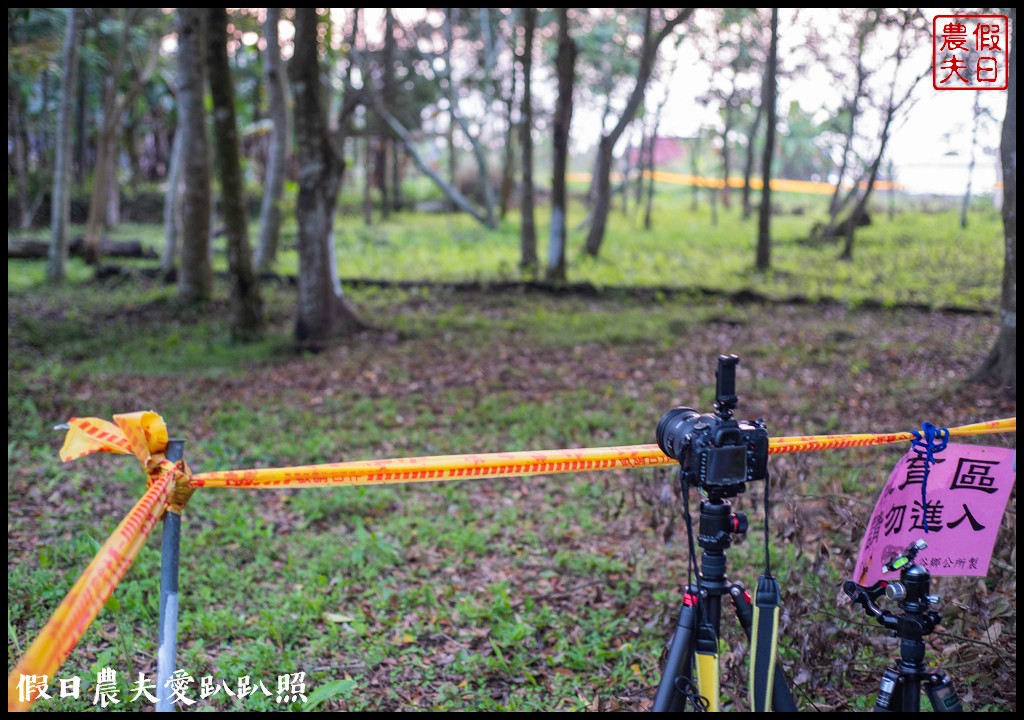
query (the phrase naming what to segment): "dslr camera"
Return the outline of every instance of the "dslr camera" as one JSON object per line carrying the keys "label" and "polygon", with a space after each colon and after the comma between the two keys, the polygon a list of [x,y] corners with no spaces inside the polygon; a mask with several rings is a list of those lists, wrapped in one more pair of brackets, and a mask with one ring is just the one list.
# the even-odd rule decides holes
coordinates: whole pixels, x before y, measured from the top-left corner
{"label": "dslr camera", "polygon": [[680,463],[683,481],[723,497],[734,496],[745,491],[745,483],[765,479],[767,475],[769,436],[763,420],[737,421],[732,417],[739,400],[736,394],[736,368],[740,359],[735,355],[721,355],[718,359],[716,374],[716,397],[714,413],[701,413],[689,407],[677,407],[666,413],[659,421],[656,431],[657,443],[663,452]]}

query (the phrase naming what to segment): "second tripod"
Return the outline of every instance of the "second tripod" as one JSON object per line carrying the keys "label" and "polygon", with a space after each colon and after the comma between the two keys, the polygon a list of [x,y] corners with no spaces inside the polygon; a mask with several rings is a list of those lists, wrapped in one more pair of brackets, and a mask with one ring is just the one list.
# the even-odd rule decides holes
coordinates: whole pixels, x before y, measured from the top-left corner
{"label": "second tripod", "polygon": [[[875,706],[876,712],[916,712],[920,710],[920,694],[923,683],[934,712],[962,712],[962,703],[948,676],[940,670],[928,668],[924,663],[925,651],[924,637],[933,632],[942,617],[936,610],[939,600],[938,596],[930,594],[930,574],[924,566],[915,562],[918,553],[928,546],[923,540],[917,540],[909,548],[886,563],[885,572],[900,570],[900,579],[896,581],[880,581],[869,587],[862,586],[851,580],[844,583],[843,590],[855,602],[900,640],[900,661],[884,672]],[[904,614],[898,615],[884,611],[875,603],[884,594],[890,601],[895,601]]]}

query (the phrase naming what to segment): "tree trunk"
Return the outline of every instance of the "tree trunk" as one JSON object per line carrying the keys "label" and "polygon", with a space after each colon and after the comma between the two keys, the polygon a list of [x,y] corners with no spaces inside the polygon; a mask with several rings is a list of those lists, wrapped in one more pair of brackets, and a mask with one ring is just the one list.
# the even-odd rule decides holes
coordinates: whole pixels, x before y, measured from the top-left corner
{"label": "tree trunk", "polygon": [[734,121],[734,110],[732,105],[736,92],[734,88],[733,93],[727,101],[727,105],[725,111],[725,116],[724,127],[722,135],[722,177],[723,181],[721,198],[723,208],[727,210],[731,207],[731,189],[729,184],[729,180],[731,172],[731,156],[728,136],[732,129]]}
{"label": "tree trunk", "polygon": [[566,172],[568,156],[568,144],[573,104],[573,92],[577,48],[569,33],[568,8],[559,8],[558,49],[556,59],[556,70],[558,81],[558,94],[553,122],[553,158],[552,203],[548,262],[545,275],[548,281],[564,282],[566,278]]}
{"label": "tree trunk", "polygon": [[[1016,42],[1010,45],[1009,72],[1009,85],[1007,91],[1007,104],[1002,129],[1000,155],[1003,177],[1003,194],[1002,217],[1004,229],[1004,272],[999,333],[994,346],[973,379],[977,381],[996,384],[1008,390],[1015,399],[1016,379],[1016,73]],[[1015,32],[1016,20],[1016,10],[1011,9],[1010,21]]]}
{"label": "tree trunk", "polygon": [[895,166],[891,156],[887,164],[888,186],[888,218],[890,222],[894,221],[896,212],[895,207],[896,186],[895,177]]}
{"label": "tree trunk", "polygon": [[453,42],[453,35],[452,28],[458,17],[457,8],[449,8],[445,16],[445,31],[447,42],[447,52],[446,72],[448,84],[448,96],[453,115],[457,122],[463,134],[469,142],[476,162],[483,203],[483,210],[484,224],[489,228],[497,227],[495,216],[495,207],[496,203],[483,148],[479,138],[471,133],[464,117],[458,110],[458,102],[459,94],[450,61]]}
{"label": "tree trunk", "polygon": [[297,203],[299,264],[299,297],[295,336],[300,344],[318,345],[332,336],[352,332],[363,326],[343,297],[334,262],[332,230],[336,201],[345,163],[333,145],[326,123],[325,108],[322,101],[318,35],[318,19],[315,8],[297,8],[295,12],[295,52],[289,64],[290,81],[295,104],[295,153],[299,168],[299,190]]}
{"label": "tree trunk", "polygon": [[270,116],[273,126],[269,142],[267,168],[259,222],[260,231],[256,255],[257,270],[271,270],[276,261],[282,218],[281,204],[283,195],[286,157],[289,134],[285,78],[282,67],[278,30],[281,8],[268,8],[264,30],[267,46],[264,56],[264,65]]}
{"label": "tree trunk", "polygon": [[756,266],[759,271],[768,271],[771,263],[771,237],[770,233],[771,213],[771,170],[776,132],[777,59],[778,39],[778,8],[772,8],[771,21],[771,40],[767,62],[765,87],[767,108],[767,124],[762,166],[763,185],[759,215],[759,223],[756,256]]}
{"label": "tree trunk", "polygon": [[756,138],[759,131],[763,113],[765,94],[762,85],[762,94],[752,123],[748,135],[744,168],[744,174],[742,194],[743,218],[749,219],[753,211],[750,195],[750,181],[752,176],[754,163]]}
{"label": "tree trunk", "polygon": [[210,260],[210,243],[211,191],[209,150],[206,131],[205,88],[205,73],[204,10],[191,8],[179,8],[177,12],[178,38],[178,131],[181,135],[184,156],[182,166],[184,189],[181,202],[182,224],[181,262],[177,278],[179,298],[187,302],[207,301],[212,295],[212,270]]}
{"label": "tree trunk", "polygon": [[862,217],[866,212],[868,204],[877,180],[887,142],[893,114],[891,107],[883,127],[879,151],[872,163],[869,170],[865,191],[861,196],[845,222],[845,236],[844,247],[838,259],[847,261],[852,260],[852,251],[854,244],[855,230]]}
{"label": "tree trunk", "polygon": [[647,188],[644,215],[644,226],[645,230],[651,230],[653,227],[653,203],[655,192],[655,153],[657,133],[660,125],[660,118],[656,117],[653,130],[646,152],[646,159],[641,158],[641,182],[644,177],[643,169],[646,164],[647,184]]}
{"label": "tree trunk", "polygon": [[975,93],[974,99],[973,116],[976,119],[973,125],[967,181],[961,209],[960,224],[962,228],[967,228],[968,222],[968,212],[972,190],[973,175],[976,161],[976,151],[978,132],[980,124],[979,120],[981,111],[980,104],[980,93]]}
{"label": "tree trunk", "polygon": [[368,226],[372,225],[373,217],[372,181],[373,173],[373,155],[372,140],[368,133],[364,138],[364,172],[363,201],[362,205],[364,224]]}
{"label": "tree trunk", "polygon": [[133,187],[139,187],[144,181],[141,159],[139,149],[139,127],[140,121],[134,108],[130,108],[125,133],[125,148],[128,156],[130,173],[130,182]]}
{"label": "tree trunk", "polygon": [[380,98],[371,92],[370,97],[374,107],[374,111],[386,122],[391,130],[402,143],[405,150],[419,170],[430,178],[455,206],[468,214],[479,222],[492,229],[496,226],[493,216],[486,215],[480,210],[474,207],[473,203],[455,187],[446,182],[435,169],[428,164],[419,153],[409,132],[384,106]]}
{"label": "tree trunk", "polygon": [[85,237],[86,259],[91,264],[98,264],[100,257],[100,247],[102,227],[109,213],[119,215],[119,188],[115,188],[115,193],[110,193],[109,184],[117,182],[118,133],[125,110],[132,105],[154,71],[160,55],[159,48],[160,37],[155,34],[149,36],[150,46],[144,67],[133,70],[128,90],[123,94],[119,93],[119,79],[125,66],[132,67],[127,57],[131,33],[137,29],[135,9],[118,9],[122,32],[114,57],[106,69],[103,94],[103,118],[97,137],[97,150],[94,179]]}
{"label": "tree trunk", "polygon": [[106,210],[106,196],[109,185],[108,174],[111,168],[110,157],[114,140],[112,136],[115,128],[108,129],[108,124],[105,118],[98,132],[96,140],[96,159],[93,183],[85,232],[86,261],[92,265],[98,264],[100,257],[100,244]]}
{"label": "tree trunk", "polygon": [[121,198],[119,177],[120,163],[120,140],[115,136],[112,140],[108,157],[110,165],[106,177],[108,185],[105,195],[104,228],[109,229],[117,227],[120,223],[120,214]]}
{"label": "tree trunk", "polygon": [[375,157],[374,174],[375,180],[380,197],[381,216],[384,221],[390,216],[390,201],[387,184],[387,171],[388,139],[383,136],[377,137]]}
{"label": "tree trunk", "polygon": [[[639,159],[638,204],[643,190],[643,184],[646,167],[647,187],[644,215],[644,230],[652,230],[653,203],[655,192],[655,153],[657,145],[657,139],[660,128],[660,122],[669,97],[667,89],[664,95],[656,107],[653,119],[653,126],[646,146],[642,141]],[[678,62],[678,54],[677,54],[668,77],[674,78]],[[678,53],[679,43],[677,42],[676,49]]]}
{"label": "tree trunk", "polygon": [[693,8],[681,9],[676,16],[666,21],[664,26],[656,33],[652,32],[652,8],[647,8],[645,15],[644,37],[636,84],[616,125],[608,134],[603,136],[598,146],[598,157],[596,163],[598,174],[592,179],[593,201],[590,224],[585,245],[586,253],[593,257],[598,256],[605,232],[610,205],[610,174],[612,166],[612,155],[615,146],[625,129],[633,120],[643,101],[644,95],[656,61],[658,49],[663,40],[669,36],[676,27],[692,15]]}
{"label": "tree trunk", "polygon": [[592,257],[598,257],[605,233],[610,210],[611,196],[611,186],[610,175],[613,164],[613,156],[614,142],[610,136],[604,136],[599,142],[591,188],[592,195],[591,199],[590,222],[584,250]]}
{"label": "tree trunk", "polygon": [[[457,123],[455,116],[456,114],[454,108],[449,101],[449,110],[448,125],[446,135],[446,140],[448,156],[448,184],[453,187],[456,185],[457,179],[458,162],[455,144],[455,127]],[[449,198],[447,202],[449,212],[456,210],[456,206],[453,201]]]}
{"label": "tree trunk", "polygon": [[537,16],[537,8],[524,8],[524,44],[521,57],[524,90],[521,109],[520,141],[522,154],[522,177],[520,202],[521,214],[521,254],[520,267],[530,272],[535,272],[538,265],[536,227],[534,212],[533,139],[532,79],[533,47]]}
{"label": "tree trunk", "polygon": [[[629,180],[631,171],[630,158],[630,154],[627,150],[620,164],[620,168],[622,180],[619,186],[619,192],[621,196],[622,206],[622,215],[628,217],[629,212],[628,205],[628,196]],[[632,142],[627,142],[627,148],[631,146]]]}
{"label": "tree trunk", "polygon": [[[84,66],[79,69],[75,115],[75,122],[76,128],[74,146],[74,170],[75,182],[80,185],[84,183],[85,177],[85,170],[87,163],[87,136],[88,132],[87,117],[87,86],[88,82],[87,73],[88,68]],[[88,15],[82,19],[82,29],[83,37],[89,20]]]}
{"label": "tree trunk", "polygon": [[[513,119],[513,114],[517,85],[517,76],[516,65],[514,61],[511,70],[511,89],[506,101],[506,132],[499,209],[499,219],[504,220],[510,206],[514,180],[514,169],[516,126]],[[514,45],[514,30],[512,52],[514,59],[517,55]]]}
{"label": "tree trunk", "polygon": [[712,227],[717,227],[718,223],[718,201],[720,189],[716,187],[710,187],[709,190],[710,195],[711,217],[711,223]]}
{"label": "tree trunk", "polygon": [[[47,160],[50,154],[50,140],[49,123],[43,123],[38,129],[36,133],[37,158],[36,167],[37,172],[45,173]],[[49,114],[51,105],[50,92],[49,71],[44,67],[40,74],[40,86],[41,102],[40,107],[43,113]]]}
{"label": "tree trunk", "polygon": [[263,330],[263,309],[258,279],[253,267],[248,236],[248,221],[240,156],[235,108],[235,94],[227,50],[227,13],[225,8],[211,8],[207,10],[208,26],[208,65],[214,123],[215,151],[221,186],[221,208],[225,226],[228,266],[230,307],[229,324],[232,339],[236,341],[248,341],[261,337]]}
{"label": "tree trunk", "polygon": [[[859,101],[863,92],[863,88],[866,78],[866,70],[859,51],[857,58],[856,79],[855,91],[851,103],[851,113],[844,145],[841,163],[834,190],[830,200],[829,208],[830,224],[834,225],[836,219],[842,208],[840,198],[842,187],[849,165],[849,160],[855,133],[856,122],[859,110]],[[864,43],[864,36],[860,35],[858,50],[863,51]]]}
{"label": "tree trunk", "polygon": [[635,203],[639,206],[643,202],[645,185],[645,173],[647,162],[647,147],[649,132],[645,122],[640,135],[640,142],[637,151],[637,174],[634,186]]}
{"label": "tree trunk", "polygon": [[[852,253],[856,228],[862,217],[866,213],[868,204],[877,180],[887,145],[892,124],[899,108],[909,100],[916,82],[915,81],[905,95],[898,103],[895,99],[895,84],[890,88],[884,123],[881,132],[878,151],[869,169],[865,189],[847,218],[844,222],[846,230],[844,246],[838,259],[846,261],[852,260]],[[903,60],[902,49],[897,49],[894,77],[897,75]],[[901,37],[898,42],[903,42]]]}
{"label": "tree trunk", "polygon": [[65,34],[62,58],[63,76],[61,84],[61,96],[57,124],[54,176],[51,200],[51,238],[47,274],[49,281],[58,282],[65,280],[68,251],[68,229],[70,209],[72,130],[75,93],[77,85],[78,53],[80,38],[82,9],[72,7],[68,12],[68,19]]}
{"label": "tree trunk", "polygon": [[389,141],[391,152],[391,176],[392,198],[392,209],[396,212],[401,212],[404,205],[404,201],[401,184],[402,182],[402,147],[400,143],[393,140]]}
{"label": "tree trunk", "polygon": [[15,188],[18,201],[18,210],[20,218],[18,225],[23,231],[32,225],[32,205],[30,189],[28,139],[25,104],[20,91],[9,78],[8,83],[9,115],[9,133],[12,137],[12,163],[15,175]]}
{"label": "tree trunk", "polygon": [[160,265],[161,271],[165,274],[169,274],[175,269],[177,262],[178,242],[182,227],[181,201],[182,195],[181,169],[184,162],[185,148],[179,119],[179,127],[176,131],[173,139],[167,177],[167,190],[164,201],[163,215],[164,233],[164,244]]}
{"label": "tree trunk", "polygon": [[698,206],[701,184],[700,165],[699,160],[701,149],[701,137],[702,129],[698,129],[697,134],[691,141],[691,174],[694,179],[692,187],[690,211],[695,212]]}

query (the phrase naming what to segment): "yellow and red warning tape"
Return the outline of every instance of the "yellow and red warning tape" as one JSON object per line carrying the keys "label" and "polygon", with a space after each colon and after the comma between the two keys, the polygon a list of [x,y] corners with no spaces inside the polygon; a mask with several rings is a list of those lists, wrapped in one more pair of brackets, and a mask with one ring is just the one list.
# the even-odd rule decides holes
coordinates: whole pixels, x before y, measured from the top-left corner
{"label": "yellow and red warning tape", "polygon": [[[72,418],[60,456],[64,462],[96,452],[135,454],[148,475],[148,490],[112,533],[10,674],[8,682],[8,711],[28,710],[33,701],[19,699],[18,684],[21,676],[53,676],[110,597],[164,512],[181,512],[193,492],[200,487],[267,489],[444,481],[597,471],[671,465],[676,462],[653,445],[421,457],[292,467],[221,471],[192,474],[184,463],[175,464],[164,457],[169,435],[163,419],[153,411],[116,415],[113,423],[97,418]],[[808,436],[771,438],[768,452],[775,454],[870,446],[909,441],[915,436],[909,432]],[[951,437],[1016,432],[1016,417],[950,428]]]}
{"label": "yellow and red warning tape", "polygon": [[[656,444],[614,447],[426,457],[341,463],[283,468],[271,468],[201,473],[191,476],[190,487],[265,489],[321,486],[369,485],[394,483],[427,482],[550,474],[671,465],[677,461],[666,456]],[[914,438],[911,432],[892,433],[783,437],[769,439],[769,453],[774,454],[869,446],[908,441]],[[1016,431],[1015,418],[951,428],[950,435],[959,436]]]}
{"label": "yellow and red warning tape", "polygon": [[181,512],[192,491],[187,488],[188,472],[184,464],[179,466],[163,457],[168,439],[166,426],[160,416],[151,411],[114,416],[116,425],[96,418],[74,419],[61,451],[61,459],[67,461],[95,452],[110,452],[136,455],[148,475],[148,489],[103,545],[9,675],[8,690],[8,711],[28,710],[33,701],[19,698],[18,683],[23,675],[46,676],[51,679],[113,593],[158,521],[166,511]]}

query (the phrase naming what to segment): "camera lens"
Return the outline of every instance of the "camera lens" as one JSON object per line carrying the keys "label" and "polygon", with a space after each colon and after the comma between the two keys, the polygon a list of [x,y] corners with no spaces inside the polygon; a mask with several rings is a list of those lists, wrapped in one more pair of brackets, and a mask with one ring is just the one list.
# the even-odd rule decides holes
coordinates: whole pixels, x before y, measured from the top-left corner
{"label": "camera lens", "polygon": [[665,454],[674,459],[679,460],[682,453],[685,449],[687,438],[700,416],[696,410],[686,407],[678,407],[667,412],[660,420],[656,429],[656,437],[658,445]]}

